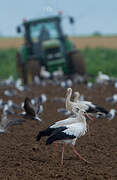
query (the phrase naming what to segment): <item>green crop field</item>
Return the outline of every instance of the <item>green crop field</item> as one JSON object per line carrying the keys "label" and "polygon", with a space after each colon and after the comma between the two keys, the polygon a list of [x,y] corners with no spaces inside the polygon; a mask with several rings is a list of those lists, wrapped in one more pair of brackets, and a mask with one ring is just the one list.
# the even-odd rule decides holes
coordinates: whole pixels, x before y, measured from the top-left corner
{"label": "green crop field", "polygon": [[[98,71],[102,71],[102,72],[107,74],[111,76],[117,77],[117,50],[112,49],[100,48],[86,48],[81,50],[82,54],[83,54],[86,65],[87,73],[96,76],[98,72]],[[0,79],[4,79],[10,77],[8,76],[12,75],[16,78],[17,77],[16,62],[16,53],[17,49],[15,48],[11,49],[0,49]]]}
{"label": "green crop field", "polygon": [[85,61],[87,70],[88,73],[94,75],[95,77],[98,73],[98,71],[102,71],[104,73],[109,74],[107,75],[117,77],[117,50],[113,49],[100,48],[88,49],[90,48],[85,48],[82,52],[84,56]]}
{"label": "green crop field", "polygon": [[14,79],[15,78],[17,77],[16,62],[16,49],[0,49],[0,79],[4,79],[10,77],[8,76],[13,75]]}

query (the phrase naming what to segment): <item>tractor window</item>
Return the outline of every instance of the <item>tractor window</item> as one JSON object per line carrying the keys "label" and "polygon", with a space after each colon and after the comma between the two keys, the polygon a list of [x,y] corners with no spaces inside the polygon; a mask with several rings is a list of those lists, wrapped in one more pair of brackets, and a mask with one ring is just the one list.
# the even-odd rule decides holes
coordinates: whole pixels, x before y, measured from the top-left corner
{"label": "tractor window", "polygon": [[30,33],[31,39],[33,43],[42,42],[46,40],[53,39],[55,39],[59,37],[58,31],[57,28],[56,22],[48,22],[50,23],[45,23],[35,24],[30,26]]}

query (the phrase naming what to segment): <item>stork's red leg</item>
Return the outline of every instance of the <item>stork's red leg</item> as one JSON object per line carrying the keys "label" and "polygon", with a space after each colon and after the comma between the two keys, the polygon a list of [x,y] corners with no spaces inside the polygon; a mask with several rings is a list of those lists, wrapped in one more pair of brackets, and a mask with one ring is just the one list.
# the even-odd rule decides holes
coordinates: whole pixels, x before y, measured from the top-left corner
{"label": "stork's red leg", "polygon": [[76,146],[73,146],[73,150],[76,155],[82,160],[88,163],[91,163],[89,162],[80,155],[77,151],[75,147]]}
{"label": "stork's red leg", "polygon": [[61,165],[63,165],[64,152],[64,145],[62,148],[62,154],[61,161]]}
{"label": "stork's red leg", "polygon": [[54,142],[53,153],[53,160],[55,158],[56,148],[58,145],[57,141],[55,144]]}

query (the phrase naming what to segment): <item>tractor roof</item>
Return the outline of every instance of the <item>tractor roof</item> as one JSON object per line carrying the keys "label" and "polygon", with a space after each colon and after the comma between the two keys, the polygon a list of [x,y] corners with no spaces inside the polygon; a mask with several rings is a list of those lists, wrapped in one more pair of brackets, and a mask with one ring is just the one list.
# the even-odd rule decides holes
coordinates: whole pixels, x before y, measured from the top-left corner
{"label": "tractor roof", "polygon": [[50,17],[42,18],[26,21],[26,19],[23,24],[25,25],[29,24],[33,24],[40,23],[47,22],[60,21],[61,19],[61,17],[59,16],[54,16]]}

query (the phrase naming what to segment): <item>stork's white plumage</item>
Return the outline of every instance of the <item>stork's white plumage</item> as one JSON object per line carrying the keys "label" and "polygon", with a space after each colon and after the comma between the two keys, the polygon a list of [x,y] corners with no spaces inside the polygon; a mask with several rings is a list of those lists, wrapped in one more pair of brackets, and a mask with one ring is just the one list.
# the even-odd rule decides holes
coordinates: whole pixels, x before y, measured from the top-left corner
{"label": "stork's white plumage", "polygon": [[[46,142],[47,146],[48,144],[52,144],[54,142],[63,143],[63,145],[65,144],[64,143],[68,144],[69,143],[73,145],[74,153],[77,155],[83,160],[87,162],[84,158],[83,159],[77,151],[76,152],[75,146],[76,140],[81,136],[85,135],[86,131],[87,131],[87,127],[85,115],[85,111],[83,110],[79,110],[76,117],[73,118],[71,117],[64,120],[59,121],[50,126],[45,130],[44,131],[40,131],[38,135],[37,134],[37,138],[38,142],[40,140],[42,136],[49,136]],[[64,146],[63,147],[62,150],[62,158],[61,162],[63,165],[63,160]]]}
{"label": "stork's white plumage", "polygon": [[[73,123],[73,120],[71,124],[70,121],[65,122],[64,123],[68,123],[66,126],[65,124],[60,126],[60,122],[58,123],[60,127],[55,131],[53,133],[46,141],[46,145],[52,144],[54,142],[62,143],[63,144],[62,151],[62,155],[61,164],[63,164],[64,150],[64,144],[72,144],[73,146],[73,150],[76,155],[80,157],[80,159],[84,160],[85,162],[89,162],[87,161],[82,157],[80,155],[76,150],[75,145],[77,138],[79,138],[81,136],[85,135],[85,134],[87,130],[87,128],[86,119],[84,115],[86,113],[82,110],[79,110],[78,116],[77,120],[78,121]],[[62,125],[63,122],[61,122]],[[57,122],[56,125],[57,127]]]}
{"label": "stork's white plumage", "polygon": [[81,105],[86,105],[87,107],[87,109],[85,109],[87,113],[102,113],[102,115],[107,115],[109,112],[104,108],[100,106],[89,101],[86,101],[82,100],[84,101],[79,100],[80,98],[80,93],[78,92],[74,92],[74,102],[79,103],[83,104]]}

